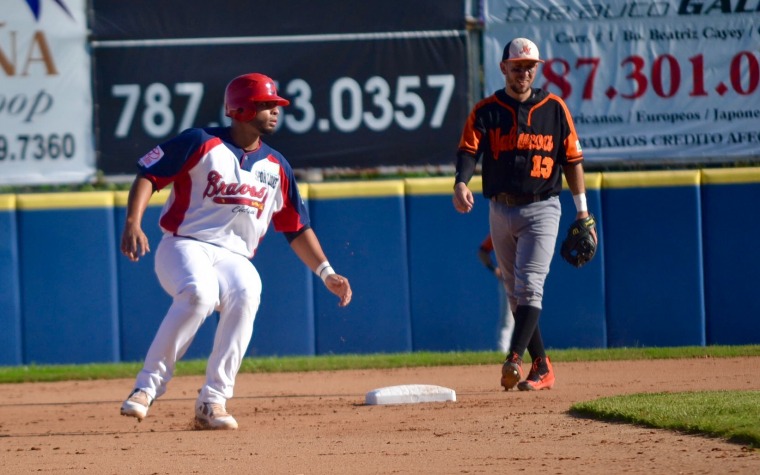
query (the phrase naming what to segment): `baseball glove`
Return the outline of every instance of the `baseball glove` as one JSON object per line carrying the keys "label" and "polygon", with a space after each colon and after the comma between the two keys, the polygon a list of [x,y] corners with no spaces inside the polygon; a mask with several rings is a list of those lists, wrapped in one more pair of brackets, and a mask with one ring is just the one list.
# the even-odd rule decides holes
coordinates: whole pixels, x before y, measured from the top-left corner
{"label": "baseball glove", "polygon": [[596,223],[594,216],[590,214],[585,218],[576,220],[570,227],[561,248],[561,254],[564,259],[576,268],[580,268],[593,258],[597,248],[597,244],[590,232],[595,229]]}

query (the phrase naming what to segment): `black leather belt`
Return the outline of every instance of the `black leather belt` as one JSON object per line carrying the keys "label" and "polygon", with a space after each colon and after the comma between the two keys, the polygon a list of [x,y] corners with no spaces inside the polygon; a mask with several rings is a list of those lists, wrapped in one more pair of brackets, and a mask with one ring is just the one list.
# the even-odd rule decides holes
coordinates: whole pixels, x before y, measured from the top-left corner
{"label": "black leather belt", "polygon": [[493,201],[501,203],[511,207],[514,206],[521,206],[546,200],[552,196],[550,193],[538,194],[523,194],[519,195],[506,193],[500,193],[490,198]]}

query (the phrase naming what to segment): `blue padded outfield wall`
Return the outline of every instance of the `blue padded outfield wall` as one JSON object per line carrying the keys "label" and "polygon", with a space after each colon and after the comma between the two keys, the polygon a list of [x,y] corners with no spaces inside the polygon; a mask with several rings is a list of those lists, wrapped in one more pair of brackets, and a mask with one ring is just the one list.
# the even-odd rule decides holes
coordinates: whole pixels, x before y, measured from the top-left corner
{"label": "blue padded outfield wall", "polygon": [[478,247],[488,232],[488,202],[483,198],[480,177],[476,177],[470,182],[477,202],[469,214],[459,214],[452,205],[453,178],[443,178],[408,180],[406,205],[409,251],[408,257],[410,278],[411,316],[414,350],[435,351],[488,349],[496,348],[498,317],[498,299],[497,282],[478,260]]}
{"label": "blue padded outfield wall", "polygon": [[22,354],[21,309],[20,303],[19,272],[16,214],[16,197],[12,195],[0,195],[0,312],[2,324],[2,330],[0,330],[0,365],[17,365],[23,362]]}
{"label": "blue padded outfield wall", "polygon": [[707,343],[712,344],[756,344],[760,339],[760,296],[757,291],[760,280],[760,254],[758,240],[760,233],[760,212],[756,209],[760,202],[760,169],[755,168],[750,170],[742,169],[707,170],[703,172],[701,190],[702,212],[702,231],[704,251],[704,277]]}
{"label": "blue padded outfield wall", "polygon": [[706,344],[705,327],[700,189],[700,171],[686,171],[615,173],[605,174],[603,180],[602,214],[604,223],[606,288],[606,306],[608,346],[681,346]]}
{"label": "blue padded outfield wall", "polygon": [[116,254],[118,248],[114,232],[114,194],[110,192],[59,194],[23,194],[17,196],[17,217],[20,277],[19,281],[22,323],[21,344],[24,362],[55,364],[118,361],[120,346],[119,341],[117,301],[119,288],[116,270]]}
{"label": "blue padded outfield wall", "polygon": [[315,276],[315,305],[316,349],[318,354],[374,353],[383,352],[406,352],[412,350],[407,242],[403,182],[394,180],[310,185],[309,193],[309,208],[313,226],[329,260],[338,273],[346,275],[351,282],[354,297],[350,306],[342,309],[337,306],[337,298],[326,290],[321,282]]}
{"label": "blue padded outfield wall", "polygon": [[[334,268],[351,279],[355,299],[348,308],[338,308],[337,301],[297,258],[282,235],[270,229],[253,261],[262,277],[263,295],[248,356],[268,356],[437,351],[496,350],[498,327],[498,283],[477,259],[478,246],[488,232],[488,203],[480,194],[479,176],[471,184],[477,196],[474,210],[465,216],[454,211],[451,201],[453,178],[440,178],[303,184],[301,189],[310,211],[312,224]],[[581,269],[572,268],[559,257],[559,245],[576,212],[568,190],[560,196],[563,210],[557,247],[545,290],[542,332],[548,348],[583,348],[760,344],[760,302],[754,290],[760,280],[760,215],[751,208],[760,201],[760,167],[685,171],[587,173],[589,209],[597,216],[600,244],[597,258]],[[134,264],[118,252],[126,208],[127,192],[0,195],[0,305],[3,330],[0,334],[0,365],[141,361],[170,302],[154,275],[152,252]],[[142,222],[154,252],[161,237],[156,220],[169,192],[155,194]],[[210,352],[217,316],[209,317],[184,358],[203,358]]]}

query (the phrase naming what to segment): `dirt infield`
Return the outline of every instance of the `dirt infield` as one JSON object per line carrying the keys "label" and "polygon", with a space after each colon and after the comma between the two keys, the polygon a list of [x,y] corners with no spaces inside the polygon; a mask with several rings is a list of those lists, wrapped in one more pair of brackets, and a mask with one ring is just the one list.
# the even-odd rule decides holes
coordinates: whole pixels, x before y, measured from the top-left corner
{"label": "dirt infield", "polygon": [[[572,417],[567,413],[571,403],[625,393],[724,389],[760,389],[760,358],[736,358],[555,364],[557,384],[553,390],[530,393],[499,390],[500,365],[379,370],[241,375],[228,408],[241,425],[238,431],[192,431],[193,402],[202,377],[176,377],[165,396],[155,403],[145,421],[119,416],[119,406],[131,388],[132,380],[0,385],[0,474],[67,473],[151,475],[156,474],[420,474],[524,473],[557,474],[660,473],[707,473],[760,474],[760,451],[710,438]],[[364,405],[365,394],[372,389],[401,384],[436,384],[456,390],[457,402],[377,406]]]}

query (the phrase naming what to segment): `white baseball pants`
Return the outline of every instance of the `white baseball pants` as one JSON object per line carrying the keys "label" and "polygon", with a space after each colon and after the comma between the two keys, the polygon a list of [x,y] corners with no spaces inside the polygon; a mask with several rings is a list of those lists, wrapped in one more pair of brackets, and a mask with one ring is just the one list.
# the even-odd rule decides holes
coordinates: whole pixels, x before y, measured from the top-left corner
{"label": "white baseball pants", "polygon": [[184,355],[205,319],[218,309],[220,316],[211,353],[207,363],[205,383],[198,397],[199,401],[225,404],[226,400],[232,398],[235,379],[252,336],[254,319],[259,306],[262,286],[259,274],[247,258],[220,247],[191,239],[166,235],[160,242],[155,254],[155,270],[162,287],[173,298],[173,302],[163,320],[148,351],[143,368],[137,377],[135,387],[143,389],[155,399],[165,393],[167,384],[172,378],[177,361]]}

